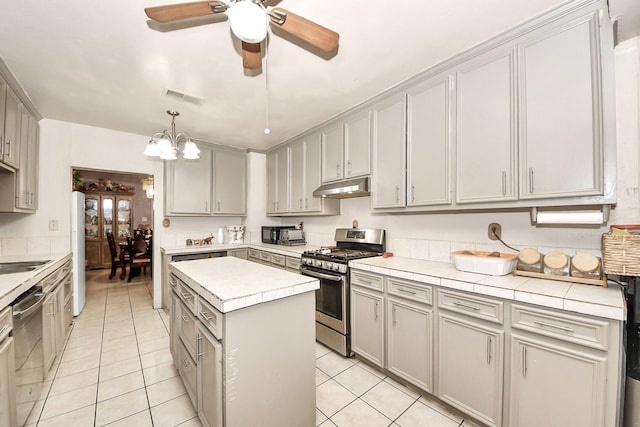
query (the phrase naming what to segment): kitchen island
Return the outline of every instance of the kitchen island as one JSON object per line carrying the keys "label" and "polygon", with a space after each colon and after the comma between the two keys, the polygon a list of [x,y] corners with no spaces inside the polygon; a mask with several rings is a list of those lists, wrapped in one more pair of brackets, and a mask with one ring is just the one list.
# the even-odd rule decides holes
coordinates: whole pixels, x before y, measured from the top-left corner
{"label": "kitchen island", "polygon": [[239,426],[315,426],[315,291],[319,286],[318,280],[233,257],[222,257],[174,263],[170,264],[171,308],[171,348],[175,363],[203,425],[232,427]]}

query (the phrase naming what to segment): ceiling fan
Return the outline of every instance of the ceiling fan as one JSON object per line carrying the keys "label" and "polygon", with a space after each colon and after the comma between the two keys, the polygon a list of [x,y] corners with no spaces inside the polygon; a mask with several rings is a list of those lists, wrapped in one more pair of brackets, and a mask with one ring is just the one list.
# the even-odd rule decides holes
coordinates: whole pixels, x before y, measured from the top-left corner
{"label": "ceiling fan", "polygon": [[280,8],[267,9],[264,4],[266,0],[232,0],[229,4],[216,0],[176,4],[145,8],[146,16],[155,22],[166,23],[195,17],[228,12],[232,33],[242,41],[243,68],[251,70],[260,68],[262,59],[261,55],[260,42],[266,38],[269,23],[276,26],[283,31],[309,44],[326,52],[330,52],[338,47],[339,34],[331,30],[284,9]]}

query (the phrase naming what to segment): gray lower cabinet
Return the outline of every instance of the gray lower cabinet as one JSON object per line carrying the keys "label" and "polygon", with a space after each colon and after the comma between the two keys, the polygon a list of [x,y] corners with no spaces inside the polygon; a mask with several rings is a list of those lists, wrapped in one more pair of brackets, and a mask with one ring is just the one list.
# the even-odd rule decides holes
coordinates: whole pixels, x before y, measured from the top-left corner
{"label": "gray lower cabinet", "polygon": [[[428,392],[433,393],[433,311],[431,307],[431,287],[418,286],[412,282],[396,279],[386,278],[387,306],[387,369],[402,378],[418,386]],[[408,353],[407,348],[411,348],[413,350]]]}
{"label": "gray lower cabinet", "polygon": [[621,322],[613,320],[478,295],[439,286],[438,280],[419,282],[351,269],[351,301],[352,347],[356,355],[415,386],[488,426],[530,427],[547,426],[573,426],[604,427],[617,425],[621,350]]}
{"label": "gray lower cabinet", "polygon": [[248,258],[248,249],[244,248],[240,249],[236,249],[230,250],[227,253],[228,256],[231,256],[247,260]]}
{"label": "gray lower cabinet", "polygon": [[204,427],[220,427],[223,425],[222,392],[222,345],[209,331],[202,323],[198,323],[197,328],[197,345],[198,349],[197,372],[197,408],[199,417]]}
{"label": "gray lower cabinet", "polygon": [[16,425],[16,402],[15,398],[16,394],[15,375],[15,360],[14,339],[11,335],[12,327],[12,311],[11,307],[6,307],[0,314],[0,414],[0,425],[5,426],[12,426]]}
{"label": "gray lower cabinet", "polygon": [[439,313],[439,358],[438,371],[439,375],[438,396],[442,400],[482,421],[488,425],[501,426],[503,394],[503,374],[504,332],[497,328],[484,325],[473,319],[451,314]]}

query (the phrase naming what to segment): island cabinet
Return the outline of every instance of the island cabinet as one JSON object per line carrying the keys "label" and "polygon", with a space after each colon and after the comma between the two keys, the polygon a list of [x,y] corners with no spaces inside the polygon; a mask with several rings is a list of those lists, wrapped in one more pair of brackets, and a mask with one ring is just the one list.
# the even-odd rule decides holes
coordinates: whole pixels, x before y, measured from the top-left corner
{"label": "island cabinet", "polygon": [[228,427],[261,426],[267,427],[294,426],[312,426],[315,422],[315,321],[314,317],[315,297],[314,291],[319,287],[317,279],[276,269],[233,257],[176,262],[171,265],[172,310],[170,332],[172,355],[188,394],[203,426]]}
{"label": "island cabinet", "polygon": [[191,160],[180,158],[165,162],[165,216],[177,216],[246,215],[246,152],[213,148],[207,144],[197,143],[200,153],[200,158]]}
{"label": "island cabinet", "polygon": [[13,336],[12,311],[12,307],[7,307],[0,311],[0,409],[0,425],[5,426],[12,426],[17,425],[16,414],[16,396],[15,351],[15,345]]}

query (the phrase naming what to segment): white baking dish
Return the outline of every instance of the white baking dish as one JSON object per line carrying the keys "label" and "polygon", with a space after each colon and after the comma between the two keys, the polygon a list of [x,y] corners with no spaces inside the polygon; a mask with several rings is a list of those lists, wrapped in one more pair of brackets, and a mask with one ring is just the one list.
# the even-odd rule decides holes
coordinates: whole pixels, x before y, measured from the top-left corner
{"label": "white baking dish", "polygon": [[517,264],[517,255],[513,254],[494,252],[465,250],[461,250],[450,253],[455,266],[458,270],[476,273],[498,276],[505,275],[511,273]]}

